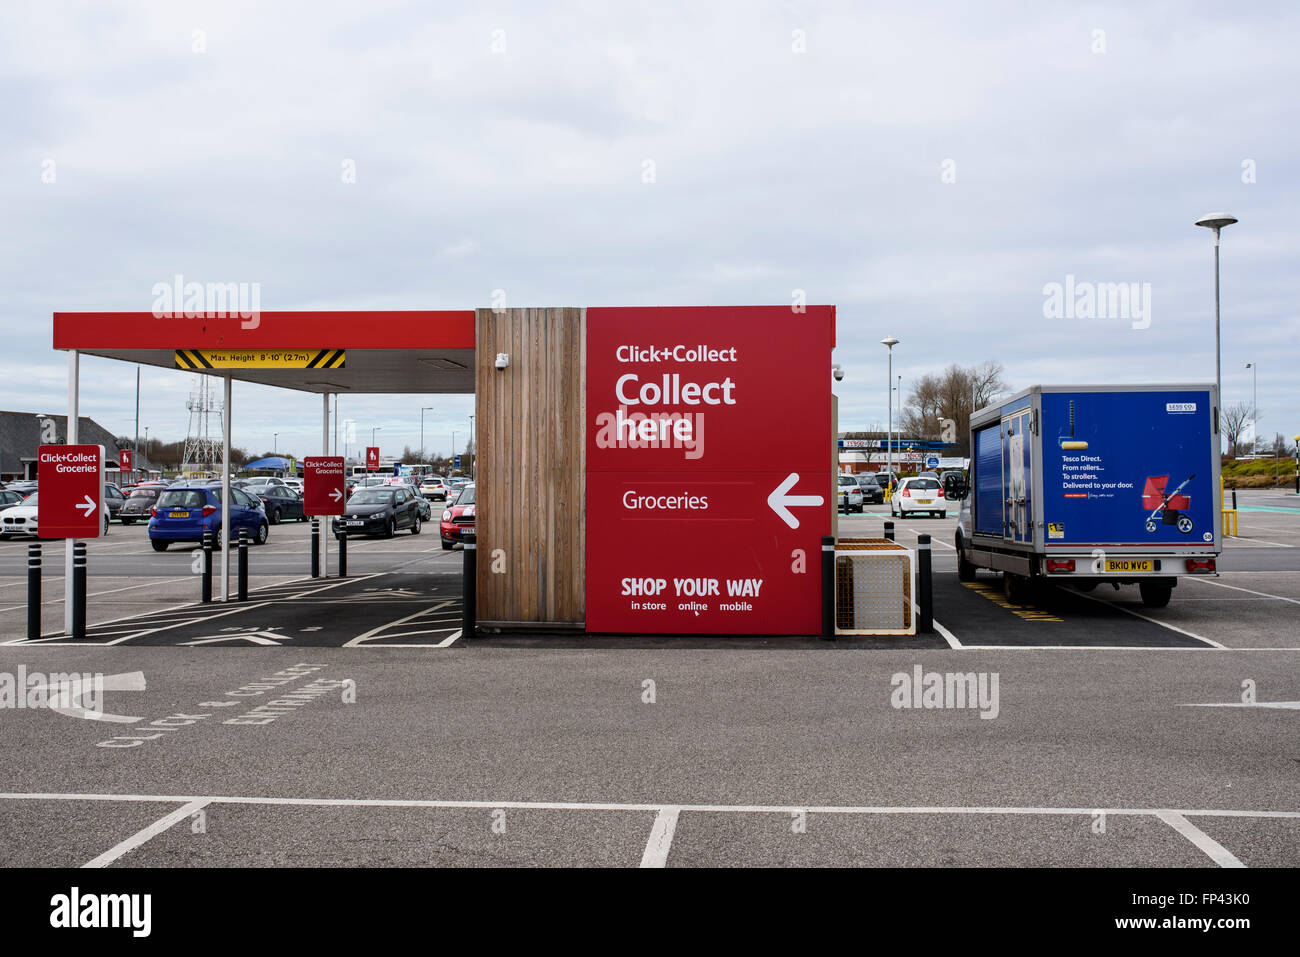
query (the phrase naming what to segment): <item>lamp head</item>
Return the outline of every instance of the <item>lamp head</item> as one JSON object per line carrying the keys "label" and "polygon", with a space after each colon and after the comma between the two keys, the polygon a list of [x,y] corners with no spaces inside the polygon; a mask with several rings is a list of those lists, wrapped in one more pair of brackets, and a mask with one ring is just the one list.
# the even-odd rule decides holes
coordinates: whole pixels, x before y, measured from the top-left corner
{"label": "lamp head", "polygon": [[1207,215],[1196,222],[1195,225],[1214,229],[1219,229],[1237,223],[1238,219],[1225,212],[1215,212]]}

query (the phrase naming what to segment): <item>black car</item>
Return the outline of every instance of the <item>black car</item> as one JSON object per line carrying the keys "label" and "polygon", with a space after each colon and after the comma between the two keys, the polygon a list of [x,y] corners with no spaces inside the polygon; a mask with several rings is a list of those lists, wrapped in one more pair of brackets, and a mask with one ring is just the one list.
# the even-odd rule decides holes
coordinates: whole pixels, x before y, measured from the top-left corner
{"label": "black car", "polygon": [[129,525],[139,521],[147,521],[151,516],[151,510],[164,486],[150,486],[138,486],[132,489],[119,509],[115,516],[125,525]]}
{"label": "black car", "polygon": [[242,488],[245,493],[256,495],[262,501],[270,523],[274,525],[286,520],[305,521],[304,500],[292,489],[285,485],[268,485]]}
{"label": "black car", "polygon": [[862,492],[864,503],[877,504],[884,504],[884,490],[873,473],[861,473],[855,476]]}
{"label": "black car", "polygon": [[418,496],[408,487],[399,485],[359,488],[347,501],[344,515],[333,520],[333,530],[336,537],[341,537],[344,531],[351,535],[362,534],[392,537],[399,528],[409,528],[412,534],[419,535],[422,525],[421,510]]}
{"label": "black car", "polygon": [[110,520],[119,518],[120,512],[126,501],[126,496],[116,484],[104,483],[104,505]]}
{"label": "black car", "polygon": [[0,509],[20,504],[29,492],[15,490],[10,487],[5,489],[0,489]]}

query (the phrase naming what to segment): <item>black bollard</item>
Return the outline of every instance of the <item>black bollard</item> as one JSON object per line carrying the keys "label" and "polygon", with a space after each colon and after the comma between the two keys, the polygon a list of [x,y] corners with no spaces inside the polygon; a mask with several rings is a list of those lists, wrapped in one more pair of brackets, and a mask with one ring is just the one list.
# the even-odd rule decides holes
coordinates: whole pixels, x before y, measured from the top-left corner
{"label": "black bollard", "polygon": [[247,528],[241,528],[239,532],[237,577],[237,591],[238,601],[242,602],[247,601],[248,583],[248,549],[249,545]]}
{"label": "black bollard", "polygon": [[311,521],[311,577],[316,578],[320,577],[320,523],[318,518],[313,517]]}
{"label": "black bollard", "polygon": [[1238,506],[1237,503],[1237,491],[1235,487],[1232,490],[1232,507],[1235,512]]}
{"label": "black bollard", "polygon": [[27,619],[27,640],[36,640],[41,637],[42,559],[41,555],[42,547],[40,543],[29,544],[28,557],[28,596]]}
{"label": "black bollard", "polygon": [[339,543],[338,576],[341,578],[347,578],[347,532],[346,528],[341,528],[337,537]]}
{"label": "black bollard", "polygon": [[205,529],[202,544],[201,596],[201,603],[211,603],[212,599],[213,544],[211,529]]}
{"label": "black bollard", "polygon": [[894,522],[887,519],[884,523],[884,538],[890,541],[895,541]]}
{"label": "black bollard", "polygon": [[917,601],[919,609],[917,625],[917,633],[928,633],[933,631],[933,612],[932,573],[931,555],[932,551],[931,536],[922,532],[918,537],[918,564]]}
{"label": "black bollard", "polygon": [[822,638],[834,640],[835,635],[835,557],[834,553],[835,541],[834,536],[823,536],[821,556],[822,591]]}
{"label": "black bollard", "polygon": [[461,639],[469,639],[475,637],[476,619],[476,535],[472,532],[468,532],[464,540],[463,551],[462,622]]}
{"label": "black bollard", "polygon": [[85,542],[74,542],[73,571],[73,595],[72,638],[76,640],[84,639],[86,631],[87,554]]}

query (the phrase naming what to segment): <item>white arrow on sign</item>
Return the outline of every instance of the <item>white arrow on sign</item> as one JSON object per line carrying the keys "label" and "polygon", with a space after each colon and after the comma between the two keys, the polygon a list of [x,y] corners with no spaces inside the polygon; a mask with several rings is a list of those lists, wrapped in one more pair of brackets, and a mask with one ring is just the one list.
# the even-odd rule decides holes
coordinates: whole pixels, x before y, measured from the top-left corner
{"label": "white arrow on sign", "polygon": [[75,508],[82,510],[85,517],[89,517],[94,512],[98,504],[87,495],[84,498],[84,503],[75,504]]}
{"label": "white arrow on sign", "polygon": [[329,494],[332,499],[336,502],[340,501],[342,497],[341,491],[337,489],[333,489]]}
{"label": "white arrow on sign", "polygon": [[799,520],[789,511],[790,507],[822,506],[825,500],[819,495],[789,495],[789,491],[799,482],[799,474],[793,472],[778,485],[767,498],[767,505],[792,529],[798,529]]}

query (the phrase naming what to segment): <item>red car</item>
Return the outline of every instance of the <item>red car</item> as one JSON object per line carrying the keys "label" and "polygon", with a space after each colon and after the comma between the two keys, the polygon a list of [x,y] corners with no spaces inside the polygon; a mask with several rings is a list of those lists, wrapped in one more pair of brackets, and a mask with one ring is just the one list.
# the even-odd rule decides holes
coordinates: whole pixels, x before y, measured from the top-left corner
{"label": "red car", "polygon": [[475,528],[475,485],[472,483],[465,486],[451,505],[442,513],[440,525],[441,542],[443,550],[451,550],[456,542],[464,543],[466,531],[473,535]]}

